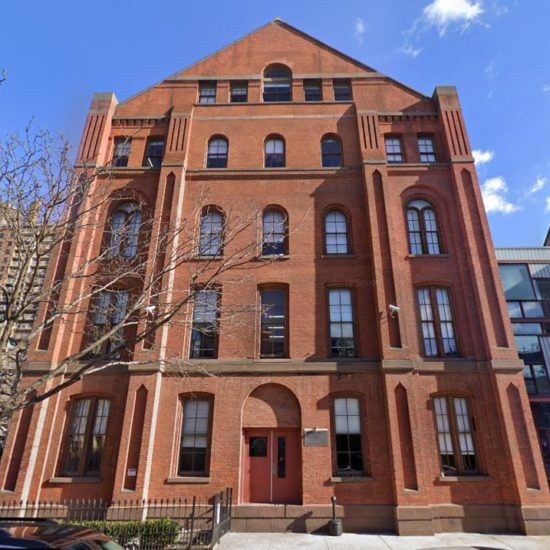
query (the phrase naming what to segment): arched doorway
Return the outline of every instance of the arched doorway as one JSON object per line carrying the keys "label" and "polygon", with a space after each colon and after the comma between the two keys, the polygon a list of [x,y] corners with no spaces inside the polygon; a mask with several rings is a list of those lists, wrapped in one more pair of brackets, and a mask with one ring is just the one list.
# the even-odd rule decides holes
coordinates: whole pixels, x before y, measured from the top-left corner
{"label": "arched doorway", "polygon": [[283,386],[276,384],[266,384],[256,388],[244,402],[242,424],[243,428],[242,495],[243,502],[260,503],[301,504],[302,494],[301,441],[300,435],[301,417],[299,402],[293,393]]}

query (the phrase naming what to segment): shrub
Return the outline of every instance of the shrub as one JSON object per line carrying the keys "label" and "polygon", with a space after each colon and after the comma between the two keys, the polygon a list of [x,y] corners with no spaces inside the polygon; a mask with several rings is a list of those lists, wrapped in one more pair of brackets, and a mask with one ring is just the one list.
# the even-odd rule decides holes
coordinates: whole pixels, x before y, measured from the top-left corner
{"label": "shrub", "polygon": [[124,546],[131,542],[139,542],[139,547],[156,548],[163,548],[176,542],[179,531],[179,526],[177,522],[167,518],[161,519],[151,519],[143,521],[113,521],[103,520],[91,521],[71,522],[71,524],[76,524],[97,531],[103,532],[120,545]]}

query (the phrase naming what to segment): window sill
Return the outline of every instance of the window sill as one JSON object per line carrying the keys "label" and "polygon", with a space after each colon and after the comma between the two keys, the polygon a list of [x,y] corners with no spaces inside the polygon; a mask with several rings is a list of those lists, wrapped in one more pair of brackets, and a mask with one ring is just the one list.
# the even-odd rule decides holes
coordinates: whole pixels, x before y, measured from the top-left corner
{"label": "window sill", "polygon": [[192,260],[197,261],[217,261],[222,260],[225,258],[221,255],[196,255],[192,257]]}
{"label": "window sill", "polygon": [[74,483],[101,483],[101,477],[87,477],[83,476],[65,477],[53,477],[49,479],[49,483],[61,484]]}
{"label": "window sill", "polygon": [[169,477],[164,481],[168,484],[207,484],[211,482],[211,477],[202,477],[194,476],[196,477],[186,476],[181,476],[179,477]]}
{"label": "window sill", "polygon": [[465,482],[486,482],[491,481],[491,477],[483,475],[471,475],[453,476],[449,476],[439,475],[439,481],[442,482],[456,483]]}
{"label": "window sill", "polygon": [[339,100],[334,99],[320,100],[314,100],[310,101],[299,99],[288,101],[257,101],[235,102],[229,101],[225,102],[207,103],[201,103],[197,102],[193,104],[198,107],[242,106],[245,105],[249,106],[268,105],[278,104],[289,105],[296,104],[300,105],[305,104],[309,105],[314,104],[340,104],[345,103],[351,104],[355,101],[353,99]]}
{"label": "window sill", "polygon": [[442,254],[409,254],[405,257],[413,259],[420,258],[442,258],[447,259],[445,258],[449,258],[452,256],[449,254],[444,253]]}
{"label": "window sill", "polygon": [[353,259],[357,257],[355,254],[322,254],[321,257],[323,259]]}
{"label": "window sill", "polygon": [[154,167],[135,165],[128,165],[126,166],[113,166],[103,167],[107,170],[111,170],[115,172],[132,171],[160,171],[161,167]]}
{"label": "window sill", "polygon": [[433,167],[439,167],[446,166],[449,164],[445,162],[428,163],[416,162],[409,162],[405,161],[401,162],[390,162],[386,161],[387,167],[408,167],[406,168],[422,167],[426,168]]}
{"label": "window sill", "polygon": [[288,254],[261,254],[256,257],[257,260],[261,261],[286,260],[290,259],[290,255]]}
{"label": "window sill", "polygon": [[330,482],[333,483],[353,483],[371,481],[374,479],[372,476],[368,476],[346,477],[344,477],[334,476],[330,478]]}

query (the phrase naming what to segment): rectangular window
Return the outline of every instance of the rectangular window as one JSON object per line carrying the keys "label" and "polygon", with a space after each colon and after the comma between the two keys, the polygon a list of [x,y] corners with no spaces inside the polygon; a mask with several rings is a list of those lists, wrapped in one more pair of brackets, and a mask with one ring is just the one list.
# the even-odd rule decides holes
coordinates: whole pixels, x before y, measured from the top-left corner
{"label": "rectangular window", "polygon": [[404,162],[404,160],[401,143],[401,139],[396,136],[385,136],[385,145],[387,161],[389,163],[400,163]]}
{"label": "rectangular window", "polygon": [[261,308],[261,324],[260,347],[260,356],[265,358],[274,357],[287,357],[287,325],[286,318],[287,294],[285,288],[263,288],[260,290]]}
{"label": "rectangular window", "polygon": [[550,403],[535,402],[531,404],[535,426],[538,432],[540,445],[547,475],[550,479]]}
{"label": "rectangular window", "polygon": [[543,334],[542,325],[539,323],[522,322],[518,323],[512,323],[513,333],[516,335],[539,334]]}
{"label": "rectangular window", "polygon": [[336,79],[333,81],[334,97],[335,101],[352,101],[352,94],[351,83],[349,79]]}
{"label": "rectangular window", "polygon": [[198,290],[194,292],[194,303],[190,358],[216,358],[218,350],[219,317],[218,313],[220,296],[218,290]]}
{"label": "rectangular window", "polygon": [[148,138],[146,146],[146,150],[143,162],[143,167],[156,168],[160,168],[162,161],[164,150],[164,140],[161,138]]}
{"label": "rectangular window", "polygon": [[544,300],[550,300],[550,279],[536,278],[538,279],[533,279],[537,293],[537,298]]}
{"label": "rectangular window", "polygon": [[248,81],[232,81],[230,85],[230,99],[231,103],[246,103],[248,99]]}
{"label": "rectangular window", "polygon": [[523,317],[522,310],[520,302],[507,302],[508,311],[510,318],[514,319],[515,318],[521,318]]}
{"label": "rectangular window", "polygon": [[125,137],[116,137],[114,144],[113,161],[113,166],[118,167],[124,167],[128,166],[129,157],[131,145],[131,138]]}
{"label": "rectangular window", "polygon": [[[129,295],[128,291],[102,291],[96,295],[93,310],[93,321],[92,342],[98,340],[105,334],[124,321],[127,311]],[[122,350],[124,346],[124,327],[122,327],[111,335],[109,339],[98,345],[93,354],[99,355],[108,354],[112,355]]]}
{"label": "rectangular window", "polygon": [[339,397],[334,399],[333,403],[334,425],[334,431],[336,462],[335,474],[338,476],[347,476],[360,475],[364,472],[362,445],[362,433],[360,407],[360,403],[357,398],[345,397]]}
{"label": "rectangular window", "polygon": [[504,289],[505,295],[508,300],[532,300],[536,299],[528,269],[525,264],[500,264],[499,267],[501,278]]}
{"label": "rectangular window", "polygon": [[105,446],[106,429],[110,406],[110,401],[106,399],[92,398],[74,400],[71,405],[69,416],[67,438],[65,448],[65,454],[61,471],[61,475],[74,476],[87,476],[99,474],[103,450]]}
{"label": "rectangular window", "polygon": [[277,441],[277,478],[286,478],[286,436],[278,436]]}
{"label": "rectangular window", "polygon": [[545,317],[543,302],[535,301],[509,301],[507,303],[509,316],[513,319],[518,319],[522,318],[531,319],[541,318]]}
{"label": "rectangular window", "polygon": [[199,103],[204,104],[216,104],[216,90],[217,86],[216,81],[203,81],[199,83]]}
{"label": "rectangular window", "polygon": [[318,101],[322,101],[322,85],[321,80],[317,79],[306,79],[303,83],[304,91],[304,95],[305,101],[309,102]]}
{"label": "rectangular window", "polygon": [[[458,353],[453,322],[451,305],[448,289],[432,287],[417,288],[418,305],[421,323],[422,335],[425,355],[429,357],[438,356],[456,356]],[[435,307],[431,306],[435,303]]]}
{"label": "rectangular window", "polygon": [[548,370],[544,364],[526,364],[524,368],[524,376],[527,390],[530,395],[546,395],[550,394],[550,382]]}
{"label": "rectangular window", "polygon": [[532,302],[525,301],[521,303],[524,318],[540,318],[545,317],[544,309],[543,307],[543,303],[534,301]]}
{"label": "rectangular window", "polygon": [[466,399],[462,397],[438,397],[434,400],[434,410],[443,475],[465,475],[477,473],[477,463],[470,417]]}
{"label": "rectangular window", "polygon": [[332,357],[354,357],[356,354],[352,299],[352,294],[350,289],[343,288],[329,289],[329,321],[330,343],[330,353]]}
{"label": "rectangular window", "polygon": [[436,158],[434,142],[433,138],[430,136],[418,136],[418,146],[420,158],[420,163],[436,163]]}
{"label": "rectangular window", "polygon": [[178,475],[207,475],[208,471],[208,460],[210,441],[211,400],[207,398],[194,398],[189,397],[184,399],[183,404],[183,416]]}
{"label": "rectangular window", "polygon": [[528,393],[532,395],[546,395],[550,394],[550,380],[547,367],[550,356],[547,350],[550,350],[549,337],[544,334],[543,326],[539,323],[526,322],[520,323],[512,323],[512,325],[517,349],[520,357],[523,361],[525,365],[524,370],[524,376]]}

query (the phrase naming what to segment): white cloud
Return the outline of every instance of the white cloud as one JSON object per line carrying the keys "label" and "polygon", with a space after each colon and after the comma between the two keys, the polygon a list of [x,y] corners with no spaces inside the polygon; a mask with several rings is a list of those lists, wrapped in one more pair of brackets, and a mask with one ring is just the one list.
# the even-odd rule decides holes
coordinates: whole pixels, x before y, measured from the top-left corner
{"label": "white cloud", "polygon": [[545,84],[543,87],[543,92],[546,93],[550,92],[550,84]]}
{"label": "white cloud", "polygon": [[548,212],[550,212],[550,196],[548,196],[546,197],[545,206],[545,210]]}
{"label": "white cloud", "polygon": [[428,24],[437,28],[440,36],[444,36],[450,26],[457,25],[463,30],[467,28],[473,23],[479,20],[480,16],[484,13],[482,6],[482,0],[475,2],[472,0],[434,0],[423,9],[422,17]]}
{"label": "white cloud", "polygon": [[494,151],[488,150],[473,150],[472,153],[476,165],[480,165],[485,164],[493,160],[494,156]]}
{"label": "white cloud", "polygon": [[543,176],[538,176],[535,182],[530,188],[527,193],[529,195],[535,194],[544,188],[547,182],[546,178],[542,177]]}
{"label": "white cloud", "polygon": [[437,29],[439,36],[444,36],[448,30],[458,29],[463,32],[475,23],[481,23],[481,17],[485,12],[482,5],[486,0],[431,0],[423,9],[421,14],[416,18],[410,28],[404,31],[404,45],[397,51],[414,58],[418,56],[422,50],[418,43],[423,34],[433,28]]}
{"label": "white cloud", "polygon": [[363,44],[363,38],[366,31],[366,27],[364,21],[361,17],[357,17],[355,21],[354,26],[354,36],[356,41],[359,45]]}
{"label": "white cloud", "polygon": [[508,187],[502,175],[486,180],[481,187],[481,190],[485,207],[487,213],[497,213],[510,214],[520,210],[519,206],[509,201],[507,197],[508,193]]}
{"label": "white cloud", "polygon": [[422,48],[417,48],[412,45],[411,43],[400,48],[400,52],[413,58],[415,58],[422,52]]}
{"label": "white cloud", "polygon": [[492,61],[485,67],[484,72],[485,74],[489,80],[493,80],[494,79],[498,76],[499,72],[498,68],[495,62],[493,61]]}

